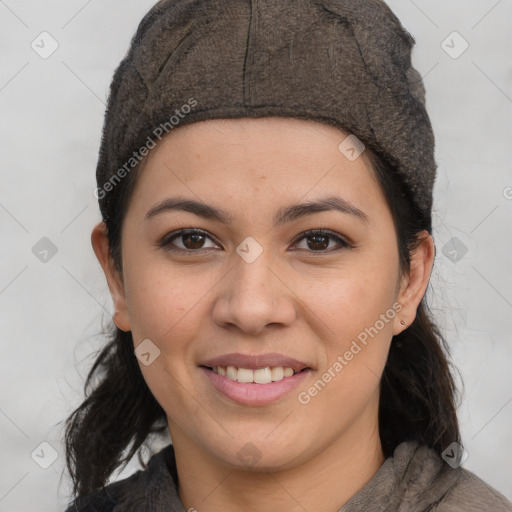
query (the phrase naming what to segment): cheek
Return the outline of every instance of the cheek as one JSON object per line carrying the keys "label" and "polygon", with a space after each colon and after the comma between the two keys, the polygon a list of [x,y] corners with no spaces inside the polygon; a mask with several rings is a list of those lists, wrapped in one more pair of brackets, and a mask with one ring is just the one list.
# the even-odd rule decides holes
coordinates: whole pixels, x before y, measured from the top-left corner
{"label": "cheek", "polygon": [[331,275],[329,279],[319,279],[314,287],[310,285],[299,294],[307,299],[307,305],[316,314],[317,332],[322,331],[323,347],[325,351],[318,389],[323,388],[324,383],[329,389],[320,401],[338,401],[348,408],[357,408],[367,403],[368,399],[378,389],[380,378],[386,361],[393,330],[393,321],[400,308],[395,302],[395,291],[398,269],[390,265],[385,272],[382,265],[361,263],[348,268],[336,271],[336,276]]}
{"label": "cheek", "polygon": [[[156,400],[167,411],[173,411],[173,417],[178,423],[187,421],[186,415],[200,414],[199,404],[190,400],[190,391],[193,387],[189,380],[189,367],[193,362],[193,340],[199,338],[199,330],[202,323],[198,317],[208,318],[205,308],[208,290],[213,286],[189,269],[171,268],[168,262],[163,264],[152,262],[151,264],[127,266],[126,279],[126,287],[131,327],[135,348],[144,340],[149,339],[155,345],[158,356],[147,366],[139,360],[139,366],[145,381]],[[128,268],[134,270],[129,273]],[[189,405],[183,407],[184,402]]]}
{"label": "cheek", "polygon": [[126,280],[126,286],[127,304],[134,340],[149,338],[166,350],[173,347],[177,348],[176,341],[171,344],[166,343],[168,339],[177,340],[187,338],[187,333],[198,324],[196,317],[201,311],[202,305],[201,301],[211,288],[204,276],[200,277],[189,268],[172,267],[169,263],[156,263],[148,258],[146,264],[138,264],[134,260],[132,265],[127,265]]}
{"label": "cheek", "polygon": [[[359,262],[327,272],[323,271],[316,276],[310,276],[298,282],[294,291],[322,322],[331,342],[335,344],[339,344],[341,349],[348,339],[356,338],[360,332],[374,325],[381,315],[389,311],[395,300],[395,292],[398,275],[398,269],[392,265],[384,266],[383,262],[376,263],[371,260],[367,263],[361,259]],[[383,327],[379,321],[379,329],[388,332],[392,332],[392,323],[388,320]],[[388,313],[388,317],[395,315],[393,309]]]}

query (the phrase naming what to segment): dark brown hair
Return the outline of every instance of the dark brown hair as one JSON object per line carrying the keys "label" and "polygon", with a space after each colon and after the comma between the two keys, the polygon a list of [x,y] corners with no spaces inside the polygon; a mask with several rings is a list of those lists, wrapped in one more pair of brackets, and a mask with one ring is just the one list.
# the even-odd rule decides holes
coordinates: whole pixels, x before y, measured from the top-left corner
{"label": "dark brown hair", "polygon": [[[73,481],[73,492],[77,500],[106,485],[111,474],[124,463],[123,469],[136,453],[142,466],[147,467],[141,456],[141,448],[150,435],[165,433],[167,428],[166,413],[153,396],[144,379],[135,356],[131,332],[122,332],[112,322],[107,333],[108,341],[97,357],[87,376],[84,388],[85,400],[66,420],[65,446],[67,467]],[[379,415],[379,431],[385,457],[390,456],[398,444],[407,440],[415,440],[432,448],[439,454],[453,441],[461,442],[456,410],[457,393],[448,360],[448,346],[434,323],[424,297],[418,308],[416,318],[408,328],[393,338],[381,381]],[[418,236],[424,229],[431,233],[431,220],[414,207],[410,196],[391,165],[379,157],[376,151],[369,148],[364,153],[365,161],[379,184],[393,216],[397,235],[401,273],[409,272],[410,252],[422,241]],[[115,189],[116,199],[111,201],[106,221],[111,254],[116,267],[121,271],[121,227],[139,172],[144,168],[140,163],[136,169]]]}

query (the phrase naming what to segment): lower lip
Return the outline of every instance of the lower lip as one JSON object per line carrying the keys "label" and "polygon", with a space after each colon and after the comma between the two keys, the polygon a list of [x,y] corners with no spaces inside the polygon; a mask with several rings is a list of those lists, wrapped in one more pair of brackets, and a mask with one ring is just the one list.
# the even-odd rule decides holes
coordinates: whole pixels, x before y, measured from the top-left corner
{"label": "lower lip", "polygon": [[229,379],[205,367],[199,368],[216,390],[237,403],[250,406],[266,405],[278,400],[300,384],[310,375],[311,370],[304,370],[284,379],[266,384],[247,383],[243,383]]}

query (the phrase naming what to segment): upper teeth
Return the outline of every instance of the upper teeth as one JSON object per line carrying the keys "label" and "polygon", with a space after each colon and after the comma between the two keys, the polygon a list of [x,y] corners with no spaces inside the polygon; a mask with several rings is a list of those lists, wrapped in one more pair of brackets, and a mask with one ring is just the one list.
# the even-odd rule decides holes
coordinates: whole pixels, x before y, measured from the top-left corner
{"label": "upper teeth", "polygon": [[232,366],[223,367],[219,366],[211,368],[213,371],[232,380],[245,383],[251,383],[266,384],[275,381],[283,380],[283,378],[292,376],[295,372],[292,368],[286,367],[267,367],[255,370],[243,368],[237,368]]}

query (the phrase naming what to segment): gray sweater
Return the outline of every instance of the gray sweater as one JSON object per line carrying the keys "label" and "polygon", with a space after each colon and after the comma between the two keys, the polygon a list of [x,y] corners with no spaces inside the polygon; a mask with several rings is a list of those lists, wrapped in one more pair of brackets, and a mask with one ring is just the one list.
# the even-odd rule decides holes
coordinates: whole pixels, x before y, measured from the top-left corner
{"label": "gray sweater", "polygon": [[[409,441],[400,444],[394,452],[393,456],[388,458],[369,482],[344,505],[338,512],[481,512],[512,512],[512,504],[504,496],[484,482],[471,472],[461,467],[453,469],[432,450],[415,442]],[[177,475],[173,446],[169,445],[151,457],[145,470],[139,470],[128,478],[112,483],[88,496],[80,507],[71,506],[64,512],[186,512],[178,496],[176,487]]]}

